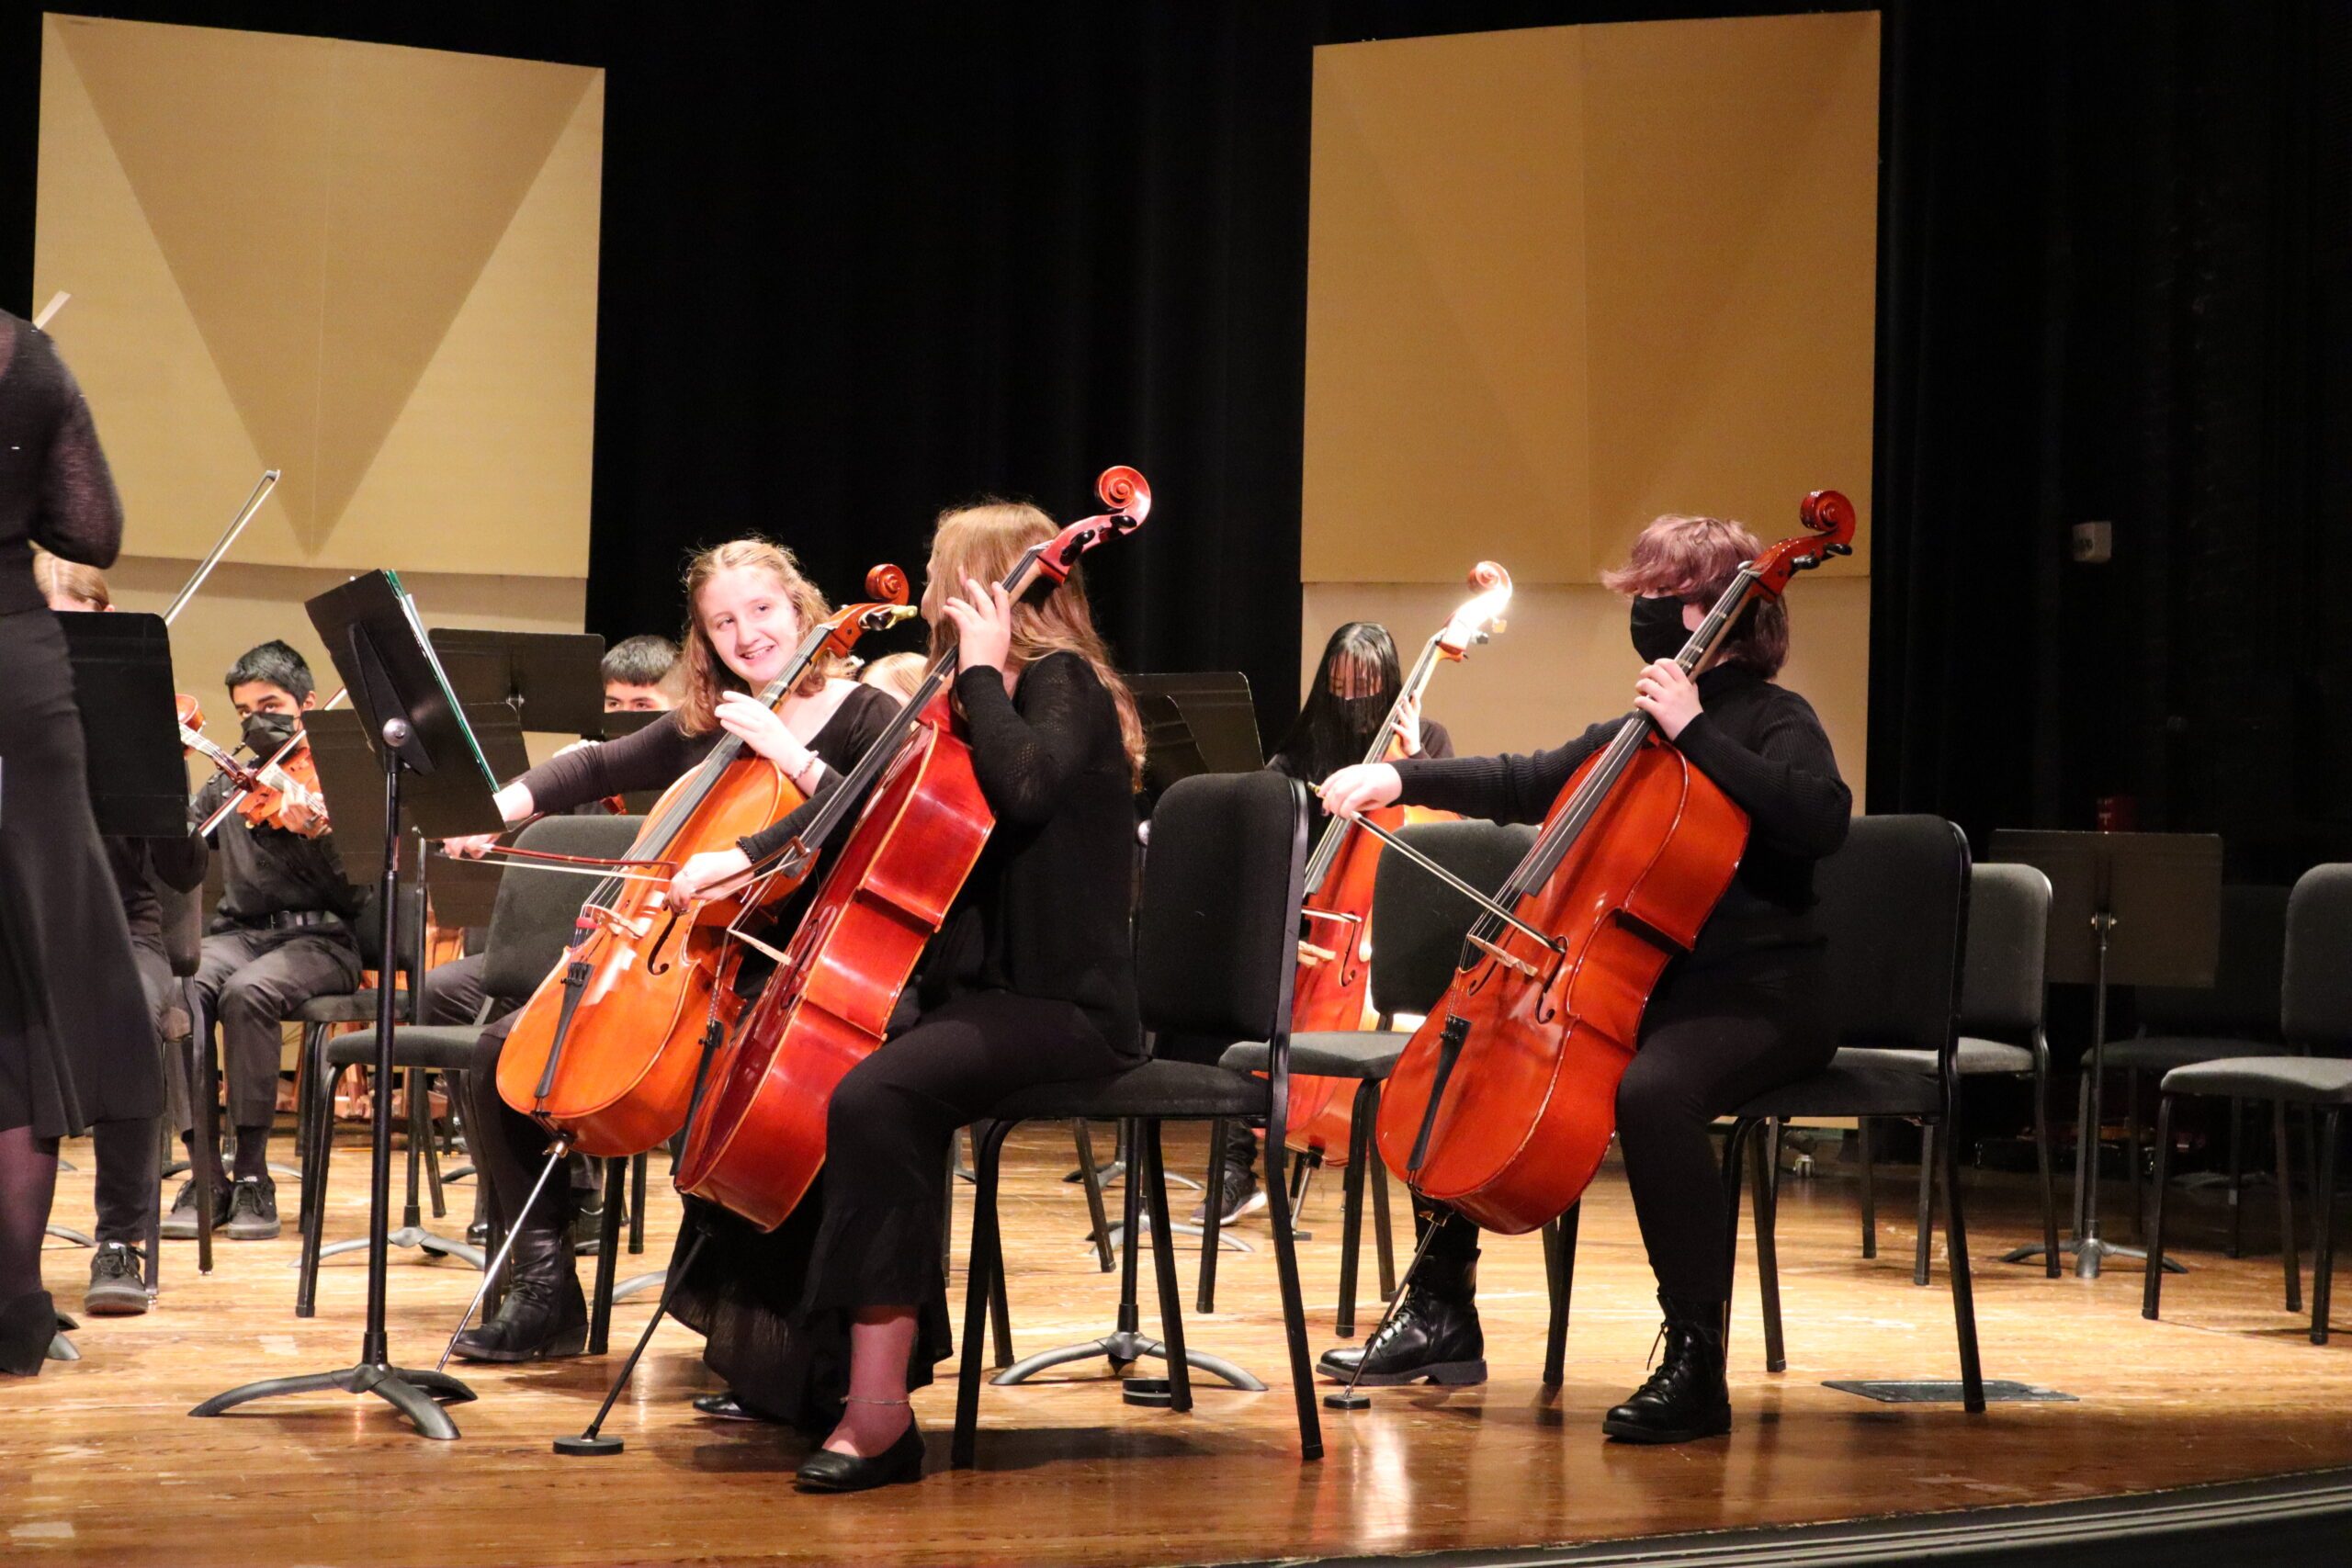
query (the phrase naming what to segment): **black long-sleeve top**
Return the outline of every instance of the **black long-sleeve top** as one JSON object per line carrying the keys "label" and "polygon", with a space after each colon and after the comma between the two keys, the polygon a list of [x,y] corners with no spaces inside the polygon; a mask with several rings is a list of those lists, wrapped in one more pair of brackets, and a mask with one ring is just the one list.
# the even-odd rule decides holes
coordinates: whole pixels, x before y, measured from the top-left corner
{"label": "black long-sleeve top", "polygon": [[119,549],[123,523],[121,505],[83,393],[46,336],[21,319],[0,310],[0,614],[17,614],[47,607],[30,570],[34,544],[67,559],[101,568],[112,564]]}
{"label": "black long-sleeve top", "polygon": [[[1749,817],[1749,839],[1734,883],[1700,936],[1695,953],[1708,956],[1792,941],[1810,941],[1814,863],[1842,844],[1849,824],[1852,795],[1839,775],[1830,742],[1812,707],[1803,697],[1738,666],[1720,666],[1697,682],[1702,709],[1673,742]],[[1507,822],[1540,823],[1578,766],[1608,744],[1626,719],[1623,716],[1592,726],[1561,748],[1532,754],[1399,761],[1403,801]]]}
{"label": "black long-sleeve top", "polygon": [[192,892],[202,884],[209,857],[205,840],[192,832],[177,840],[108,836],[102,840],[133,940],[160,944],[163,938],[163,910],[156,883],[180,893]]}
{"label": "black long-sleeve top", "polygon": [[[681,728],[676,709],[632,733],[610,741],[571,749],[526,772],[518,780],[530,791],[536,810],[557,814],[616,794],[662,789],[700,764],[728,734],[722,728],[689,737]],[[815,736],[805,741],[832,776],[848,771],[880,732],[899,705],[885,692],[862,685],[848,694]]]}
{"label": "black long-sleeve top", "polygon": [[[926,1010],[969,991],[1000,990],[1076,1004],[1125,1059],[1142,1055],[1129,935],[1136,828],[1131,772],[1113,697],[1083,658],[1058,651],[1023,668],[1011,696],[997,668],[979,666],[963,671],[956,682],[975,775],[996,822],[988,844],[922,962],[917,1000]],[[756,859],[782,849],[801,825],[797,814],[742,842]]]}
{"label": "black long-sleeve top", "polygon": [[[223,893],[213,915],[211,930],[221,931],[281,914],[326,913],[351,919],[359,910],[363,895],[348,882],[331,831],[309,838],[272,823],[255,827],[232,810],[212,832],[212,848],[221,856]],[[199,790],[190,808],[198,821],[211,814],[235,788],[225,774],[217,774]]]}

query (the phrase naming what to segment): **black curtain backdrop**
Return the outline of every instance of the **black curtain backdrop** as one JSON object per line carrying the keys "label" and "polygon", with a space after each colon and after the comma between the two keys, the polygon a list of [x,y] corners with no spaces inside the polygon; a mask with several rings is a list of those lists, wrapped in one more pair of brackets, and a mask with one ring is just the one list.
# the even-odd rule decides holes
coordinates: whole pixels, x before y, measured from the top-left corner
{"label": "black curtain backdrop", "polygon": [[[1089,564],[1100,616],[1130,669],[1242,669],[1273,732],[1296,701],[1298,547],[1312,47],[1320,42],[1521,26],[1787,9],[1787,6],[1185,1],[1148,7],[1049,2],[1004,8],[152,3],[77,11],[599,63],[609,72],[589,626],[611,637],[679,624],[678,567],[692,547],[754,529],[793,545],[836,597],[880,558],[919,570],[936,512],[981,493],[1025,494],[1064,518],[1092,510],[1091,476],[1112,461],[1140,466],[1158,491],[1152,524]],[[2351,548],[2346,234],[2352,190],[2352,9],[2332,0],[2077,4],[1929,0],[1885,8],[1870,808],[1943,811],[1978,840],[1997,825],[2089,827],[2098,796],[2132,795],[2142,826],[2224,832],[2237,875],[2283,881],[2317,858],[2352,856],[2352,649],[2340,603]],[[21,309],[30,291],[40,35],[38,12],[13,7],[0,22],[0,298]],[[2072,564],[2067,530],[2088,518],[2116,525],[2112,564]]]}

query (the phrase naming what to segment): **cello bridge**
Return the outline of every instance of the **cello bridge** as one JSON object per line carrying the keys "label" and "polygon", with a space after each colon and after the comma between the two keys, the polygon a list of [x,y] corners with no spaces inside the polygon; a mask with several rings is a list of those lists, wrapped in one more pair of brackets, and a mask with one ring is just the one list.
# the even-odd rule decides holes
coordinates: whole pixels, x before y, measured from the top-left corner
{"label": "cello bridge", "polygon": [[1497,943],[1473,932],[1467,935],[1468,942],[1498,962],[1532,980],[1538,981],[1542,979],[1541,972],[1533,965],[1510,953]]}

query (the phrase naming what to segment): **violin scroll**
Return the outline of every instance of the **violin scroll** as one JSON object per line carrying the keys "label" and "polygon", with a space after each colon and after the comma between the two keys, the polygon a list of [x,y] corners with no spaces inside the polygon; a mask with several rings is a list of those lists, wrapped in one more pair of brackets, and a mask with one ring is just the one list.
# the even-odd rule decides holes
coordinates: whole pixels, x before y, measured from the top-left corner
{"label": "violin scroll", "polygon": [[904,604],[908,603],[910,588],[910,580],[902,568],[891,563],[882,563],[871,568],[865,580],[865,591],[870,600],[891,604]]}

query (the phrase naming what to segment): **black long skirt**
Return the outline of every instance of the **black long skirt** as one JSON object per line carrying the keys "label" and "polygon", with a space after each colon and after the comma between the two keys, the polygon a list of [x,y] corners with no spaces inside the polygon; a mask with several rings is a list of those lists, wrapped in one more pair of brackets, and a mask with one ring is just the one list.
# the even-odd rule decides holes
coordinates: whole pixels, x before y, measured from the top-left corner
{"label": "black long skirt", "polygon": [[161,1070],[120,899],[93,818],[85,771],[85,744],[62,632],[51,612],[39,610],[0,615],[0,1131],[28,1124],[40,1139],[77,1134],[94,1122],[154,1117],[164,1109]]}

